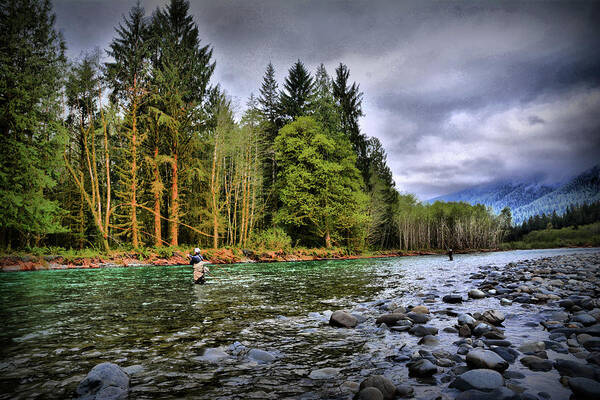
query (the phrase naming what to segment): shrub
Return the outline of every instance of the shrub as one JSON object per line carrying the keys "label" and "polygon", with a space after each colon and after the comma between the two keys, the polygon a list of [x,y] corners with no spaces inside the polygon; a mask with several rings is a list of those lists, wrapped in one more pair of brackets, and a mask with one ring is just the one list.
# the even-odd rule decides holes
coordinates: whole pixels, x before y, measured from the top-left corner
{"label": "shrub", "polygon": [[267,230],[252,234],[249,242],[252,248],[264,250],[291,250],[292,246],[292,240],[288,234],[282,228],[270,228]]}
{"label": "shrub", "polygon": [[172,257],[176,249],[177,248],[172,247],[168,247],[163,246],[159,247],[156,247],[155,250],[159,258],[168,258]]}

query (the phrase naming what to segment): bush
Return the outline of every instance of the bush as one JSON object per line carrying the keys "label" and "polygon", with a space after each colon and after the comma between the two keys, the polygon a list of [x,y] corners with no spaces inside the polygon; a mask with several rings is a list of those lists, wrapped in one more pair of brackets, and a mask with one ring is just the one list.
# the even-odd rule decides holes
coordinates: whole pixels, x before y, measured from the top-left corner
{"label": "bush", "polygon": [[172,257],[177,248],[172,247],[168,247],[162,246],[160,247],[156,247],[155,250],[159,258],[164,258],[166,259]]}
{"label": "bush", "polygon": [[250,245],[253,249],[268,250],[283,250],[287,251],[292,249],[292,240],[288,234],[281,228],[270,228],[270,229],[253,234],[249,241]]}
{"label": "bush", "polygon": [[143,247],[141,247],[134,250],[137,255],[138,260],[142,261],[149,258],[151,256],[151,252],[150,249]]}

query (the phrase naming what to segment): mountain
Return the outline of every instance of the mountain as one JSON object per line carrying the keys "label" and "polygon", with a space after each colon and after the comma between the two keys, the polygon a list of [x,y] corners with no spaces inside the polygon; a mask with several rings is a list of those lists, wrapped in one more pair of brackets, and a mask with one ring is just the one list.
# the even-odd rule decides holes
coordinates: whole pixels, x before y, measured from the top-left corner
{"label": "mountain", "polygon": [[568,205],[577,205],[600,200],[600,163],[563,184],[548,185],[535,182],[502,182],[476,186],[460,191],[430,199],[427,203],[432,203],[436,201],[462,201],[472,204],[483,204],[491,207],[494,212],[499,213],[506,206],[511,208],[514,223],[519,224],[524,220],[532,216],[543,213],[550,214],[555,211],[559,214],[564,213]]}
{"label": "mountain", "polygon": [[513,210],[513,220],[518,223],[531,216],[543,213],[550,214],[555,211],[560,215],[564,213],[569,205],[580,205],[584,203],[588,203],[600,201],[600,165],[596,165],[555,190],[531,202]]}

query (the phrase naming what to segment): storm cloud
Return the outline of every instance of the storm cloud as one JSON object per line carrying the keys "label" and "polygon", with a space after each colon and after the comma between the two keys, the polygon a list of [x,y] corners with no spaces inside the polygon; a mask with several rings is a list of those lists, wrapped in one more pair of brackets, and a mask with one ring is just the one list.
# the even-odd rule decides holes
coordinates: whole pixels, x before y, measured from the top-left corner
{"label": "storm cloud", "polygon": [[[191,7],[204,43],[212,45],[217,66],[214,78],[242,107],[251,92],[257,93],[267,63],[271,61],[276,68],[278,81],[282,82],[291,64],[300,58],[312,71],[322,62],[331,74],[341,61],[350,67],[351,79],[360,83],[364,96],[365,117],[360,120],[363,132],[382,141],[399,190],[416,193],[422,200],[473,185],[508,179],[538,179],[547,183],[563,180],[597,163],[600,157],[600,4],[593,2],[510,2],[272,1],[192,1]],[[135,2],[55,0],[58,27],[66,38],[70,56],[75,57],[82,51],[96,47],[106,48],[122,16]],[[165,2],[147,1],[142,3],[148,14]]]}

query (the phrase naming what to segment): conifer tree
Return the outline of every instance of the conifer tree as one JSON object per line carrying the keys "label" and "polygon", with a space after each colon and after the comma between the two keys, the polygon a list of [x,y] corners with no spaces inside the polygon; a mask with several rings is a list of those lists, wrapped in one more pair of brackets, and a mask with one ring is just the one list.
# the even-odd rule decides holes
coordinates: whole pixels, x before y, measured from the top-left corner
{"label": "conifer tree", "polygon": [[284,83],[284,90],[280,92],[280,105],[281,113],[285,120],[289,122],[300,116],[308,115],[312,110],[312,106],[314,91],[314,81],[310,74],[302,62],[299,59],[290,69]]}
{"label": "conifer tree", "polygon": [[180,205],[180,171],[185,157],[189,156],[188,147],[189,142],[194,133],[194,128],[198,126],[203,110],[202,104],[206,97],[215,64],[211,61],[212,51],[208,45],[201,47],[197,28],[189,12],[189,2],[182,0],[171,0],[165,10],[158,9],[153,16],[152,27],[153,53],[155,94],[153,98],[153,105],[160,114],[159,119],[168,139],[163,142],[168,149],[170,160],[169,232],[171,245],[178,246],[178,231],[181,214]]}
{"label": "conifer tree", "polygon": [[138,214],[138,202],[140,182],[139,170],[142,158],[140,148],[144,138],[144,131],[140,129],[141,115],[149,92],[148,83],[149,42],[148,28],[144,20],[144,11],[139,2],[131,10],[129,14],[116,29],[117,37],[113,39],[107,52],[115,61],[106,64],[108,80],[112,88],[112,98],[122,104],[125,112],[125,121],[120,132],[125,137],[126,145],[122,148],[123,156],[118,169],[120,180],[120,187],[116,194],[128,209],[128,215],[123,225],[124,233],[130,233],[132,244],[136,249],[140,244]]}
{"label": "conifer tree", "polygon": [[47,0],[4,0],[0,5],[0,25],[3,31],[0,40],[0,188],[0,244],[11,246],[13,237],[17,236],[28,245],[32,239],[37,242],[46,234],[63,231],[59,216],[61,210],[57,202],[50,200],[49,195],[56,182],[56,178],[60,172],[59,163],[64,132],[60,120],[60,95],[63,75],[65,70],[64,41],[54,28],[55,18],[51,11],[51,3]]}
{"label": "conifer tree", "polygon": [[341,128],[351,142],[354,150],[357,155],[357,166],[361,172],[365,182],[369,181],[369,172],[367,156],[367,137],[360,132],[358,120],[363,115],[362,106],[362,93],[356,83],[349,84],[349,68],[345,65],[341,63],[336,70],[336,77],[333,83],[333,95],[340,109],[340,118]]}

